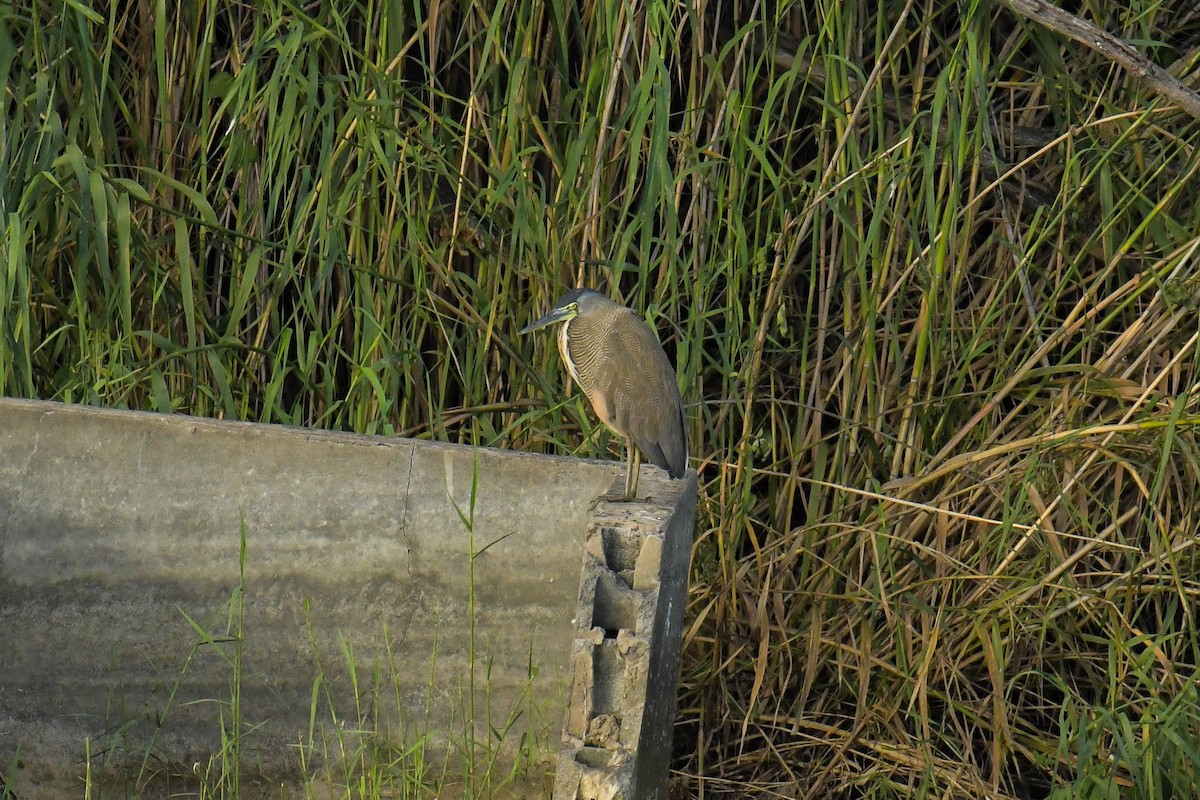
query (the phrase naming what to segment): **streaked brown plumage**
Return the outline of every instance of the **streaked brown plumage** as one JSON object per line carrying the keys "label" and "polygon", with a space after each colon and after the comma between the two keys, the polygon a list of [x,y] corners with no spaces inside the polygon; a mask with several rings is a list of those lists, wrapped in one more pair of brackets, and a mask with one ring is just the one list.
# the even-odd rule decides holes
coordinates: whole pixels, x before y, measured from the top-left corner
{"label": "streaked brown plumage", "polygon": [[589,289],[581,288],[569,292],[557,301],[550,313],[520,331],[525,333],[559,322],[563,323],[558,333],[559,350],[571,374],[589,400],[599,419],[628,443],[628,468],[624,500],[632,499],[637,493],[638,452],[677,480],[686,473],[688,454],[686,421],[674,371],[653,330],[632,311]]}

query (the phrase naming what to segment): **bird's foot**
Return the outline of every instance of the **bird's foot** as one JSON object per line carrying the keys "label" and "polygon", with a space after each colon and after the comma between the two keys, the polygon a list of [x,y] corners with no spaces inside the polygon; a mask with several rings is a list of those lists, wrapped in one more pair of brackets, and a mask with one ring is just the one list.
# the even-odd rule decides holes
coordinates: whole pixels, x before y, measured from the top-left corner
{"label": "bird's foot", "polygon": [[651,502],[653,498],[649,496],[637,497],[636,496],[630,497],[619,492],[596,496],[592,504],[592,510],[599,502],[622,503],[647,503]]}

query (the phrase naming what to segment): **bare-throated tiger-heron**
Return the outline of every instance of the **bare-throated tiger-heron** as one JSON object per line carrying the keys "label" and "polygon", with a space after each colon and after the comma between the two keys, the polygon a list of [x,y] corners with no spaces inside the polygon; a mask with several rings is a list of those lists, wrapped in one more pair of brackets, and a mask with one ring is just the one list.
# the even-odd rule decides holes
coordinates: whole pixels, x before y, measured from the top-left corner
{"label": "bare-throated tiger-heron", "polygon": [[558,341],[561,356],[575,382],[580,386],[600,420],[627,442],[627,470],[624,500],[635,499],[641,455],[676,479],[681,478],[687,470],[688,444],[684,410],[674,371],[654,331],[633,311],[590,289],[577,288],[560,297],[550,312],[521,330],[522,335],[559,322]]}

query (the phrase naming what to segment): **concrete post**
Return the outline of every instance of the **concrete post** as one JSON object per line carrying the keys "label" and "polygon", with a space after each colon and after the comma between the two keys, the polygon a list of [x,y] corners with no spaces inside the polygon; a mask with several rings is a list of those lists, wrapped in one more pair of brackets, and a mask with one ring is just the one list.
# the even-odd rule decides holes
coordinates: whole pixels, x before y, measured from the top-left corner
{"label": "concrete post", "polygon": [[696,496],[696,474],[690,471],[681,482],[682,492],[657,474],[641,484],[652,499],[646,503],[598,503],[587,532],[576,632],[571,657],[571,687],[556,774],[554,800],[665,800],[673,736],[683,616],[686,600]]}

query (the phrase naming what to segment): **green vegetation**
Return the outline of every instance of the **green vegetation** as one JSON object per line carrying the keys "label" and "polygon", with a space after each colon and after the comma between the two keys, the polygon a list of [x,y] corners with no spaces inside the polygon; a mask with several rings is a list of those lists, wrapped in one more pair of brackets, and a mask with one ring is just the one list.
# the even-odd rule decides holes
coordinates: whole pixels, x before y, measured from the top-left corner
{"label": "green vegetation", "polygon": [[[245,668],[250,654],[264,644],[246,631],[247,577],[247,530],[243,521],[240,537],[239,576],[223,611],[207,622],[178,611],[195,638],[152,718],[114,691],[107,728],[96,738],[82,742],[85,757],[79,789],[84,797],[317,797],[491,800],[548,796],[553,782],[553,749],[537,720],[543,718],[532,688],[536,667],[531,658],[527,683],[514,707],[494,700],[490,657],[475,649],[474,518],[477,482],[473,473],[469,507],[458,511],[473,547],[467,568],[471,575],[467,606],[468,667],[458,683],[438,661],[442,651],[434,647],[423,689],[424,714],[406,714],[414,687],[424,676],[403,670],[413,662],[399,655],[410,644],[383,624],[367,658],[340,636],[333,659],[324,632],[313,626],[308,599],[303,602],[309,658],[299,658],[285,679],[312,680],[307,727],[280,753],[267,753],[267,766],[259,764],[273,731],[243,711],[242,698],[246,686],[269,693],[273,677]],[[175,761],[176,749],[166,758],[158,740],[180,735],[179,714],[193,717],[181,725],[212,723],[214,750],[189,764]],[[228,675],[228,696],[184,700],[196,691],[197,672],[205,672],[204,661]],[[435,722],[432,705],[435,696],[451,695],[450,707]],[[14,774],[37,765],[13,763],[7,772]],[[290,765],[282,782],[279,775],[280,764]],[[14,796],[0,784],[0,799]]]}
{"label": "green vegetation", "polygon": [[[681,796],[857,798],[1178,798],[1200,784],[1198,565],[1197,252],[1200,242],[1197,124],[1100,56],[988,3],[583,4],[515,0],[505,3],[122,3],[36,2],[0,6],[0,391],[8,395],[618,457],[621,451],[576,399],[564,400],[564,371],[546,341],[514,335],[566,286],[590,284],[645,312],[678,364],[702,484],[676,751]],[[1193,84],[1200,50],[1200,14],[1192,2],[1084,3],[1075,10]]]}

